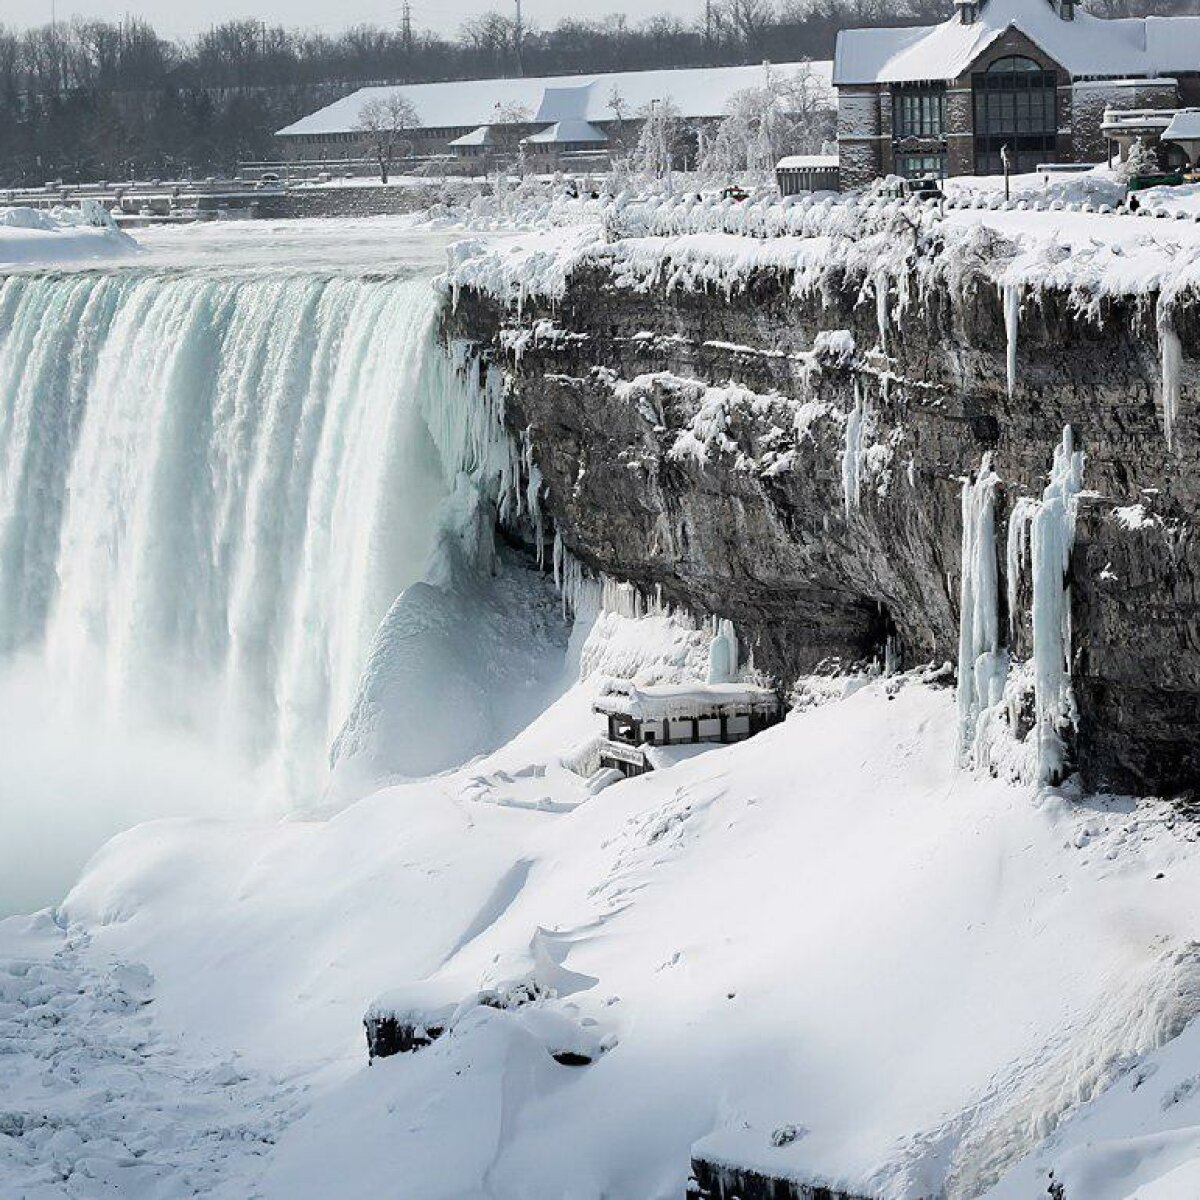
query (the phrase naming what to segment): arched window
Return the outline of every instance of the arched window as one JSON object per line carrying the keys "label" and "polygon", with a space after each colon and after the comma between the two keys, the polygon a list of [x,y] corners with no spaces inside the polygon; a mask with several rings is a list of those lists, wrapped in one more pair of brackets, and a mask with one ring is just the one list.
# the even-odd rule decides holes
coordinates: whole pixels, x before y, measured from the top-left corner
{"label": "arched window", "polygon": [[1027,57],[1014,55],[998,59],[987,68],[988,75],[1019,72],[1034,72],[1043,70],[1043,68],[1033,60]]}
{"label": "arched window", "polygon": [[973,77],[976,173],[995,174],[1002,170],[1000,151],[1003,146],[1008,146],[1013,169],[1018,172],[1034,171],[1039,162],[1053,159],[1056,146],[1057,114],[1057,75],[1026,56],[1010,55],[997,60]]}

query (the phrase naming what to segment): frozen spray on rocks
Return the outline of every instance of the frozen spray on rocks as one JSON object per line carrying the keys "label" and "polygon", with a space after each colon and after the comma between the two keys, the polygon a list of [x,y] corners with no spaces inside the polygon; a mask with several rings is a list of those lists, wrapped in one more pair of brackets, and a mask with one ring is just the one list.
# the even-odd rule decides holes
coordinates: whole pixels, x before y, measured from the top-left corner
{"label": "frozen spray on rocks", "polygon": [[[1069,736],[1078,719],[1070,676],[1071,627],[1069,570],[1084,463],[1083,452],[1075,450],[1072,430],[1067,426],[1055,451],[1049,481],[1039,502],[1027,497],[1018,498],[1009,515],[1006,544],[1007,600],[1010,639],[1016,634],[1021,571],[1028,555],[1031,565],[1033,650],[1031,662],[1035,717],[1032,773],[1038,783],[1060,783],[1070,761]],[[1002,483],[987,453],[974,479],[963,482],[961,615],[958,676],[959,758],[963,765],[986,767],[993,761],[994,718],[1002,718],[1010,733],[1016,725],[1016,708],[1026,672],[1016,678],[1007,651],[1001,650],[998,561],[995,520],[996,490]]]}

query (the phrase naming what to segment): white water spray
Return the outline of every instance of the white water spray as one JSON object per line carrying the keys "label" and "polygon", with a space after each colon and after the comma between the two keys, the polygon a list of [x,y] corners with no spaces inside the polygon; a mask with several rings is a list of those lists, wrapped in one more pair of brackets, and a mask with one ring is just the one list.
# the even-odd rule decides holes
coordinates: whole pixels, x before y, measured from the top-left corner
{"label": "white water spray", "polygon": [[284,768],[289,792],[320,790],[330,743],[344,718],[377,627],[398,593],[422,575],[445,497],[457,471],[483,465],[497,440],[481,427],[498,416],[471,394],[432,337],[438,299],[424,280],[126,272],[10,278],[0,284],[0,654],[40,657],[61,688],[125,725],[147,720],[196,729],[247,762]]}

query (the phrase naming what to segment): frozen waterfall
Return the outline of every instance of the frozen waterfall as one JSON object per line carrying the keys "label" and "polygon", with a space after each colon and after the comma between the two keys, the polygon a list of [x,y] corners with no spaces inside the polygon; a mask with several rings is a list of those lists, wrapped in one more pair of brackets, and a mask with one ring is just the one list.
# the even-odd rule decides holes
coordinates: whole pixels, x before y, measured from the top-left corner
{"label": "frozen waterfall", "polygon": [[422,576],[455,474],[489,452],[462,378],[432,337],[438,299],[426,279],[132,270],[115,273],[14,276],[0,282],[0,658],[39,661],[58,691],[123,725],[148,720],[196,730],[245,762],[282,769],[291,788],[319,789],[330,745],[350,706],[379,623],[402,590]]}

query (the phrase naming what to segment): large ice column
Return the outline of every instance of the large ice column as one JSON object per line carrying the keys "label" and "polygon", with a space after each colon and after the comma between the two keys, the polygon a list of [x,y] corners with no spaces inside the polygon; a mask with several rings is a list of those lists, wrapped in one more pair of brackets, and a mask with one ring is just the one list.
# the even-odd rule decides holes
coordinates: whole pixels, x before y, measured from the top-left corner
{"label": "large ice column", "polygon": [[1007,666],[1007,656],[1001,652],[999,644],[999,614],[998,575],[995,530],[995,492],[1000,479],[993,469],[990,451],[984,457],[974,480],[964,482],[962,493],[962,567],[958,685],[959,757],[965,763],[971,759],[976,728],[980,714],[1001,700]]}
{"label": "large ice column", "polygon": [[708,684],[730,683],[736,680],[738,665],[738,645],[736,633],[732,622],[726,619],[717,619],[714,623],[714,635],[710,644],[707,679]]}
{"label": "large ice column", "polygon": [[1168,306],[1160,300],[1157,311],[1156,322],[1160,349],[1161,369],[1161,386],[1163,413],[1163,431],[1168,450],[1174,449],[1174,434],[1180,398],[1182,359],[1182,346],[1170,315]]}
{"label": "large ice column", "polygon": [[1056,448],[1049,483],[1032,519],[1031,536],[1033,599],[1032,621],[1033,629],[1037,751],[1039,776],[1042,782],[1054,782],[1061,778],[1067,759],[1065,733],[1076,721],[1076,707],[1070,678],[1071,620],[1070,586],[1068,577],[1084,463],[1084,453],[1075,450],[1072,429],[1064,428],[1060,445]]}
{"label": "large ice column", "polygon": [[1007,391],[1010,399],[1014,393],[1017,377],[1017,347],[1021,302],[1021,294],[1019,286],[1013,283],[1006,283],[1001,286],[1007,347],[1006,353]]}
{"label": "large ice column", "polygon": [[842,475],[844,508],[845,515],[848,521],[852,511],[858,507],[860,500],[864,426],[866,419],[866,402],[863,390],[856,377],[854,384],[854,406],[847,418],[842,459]]}

